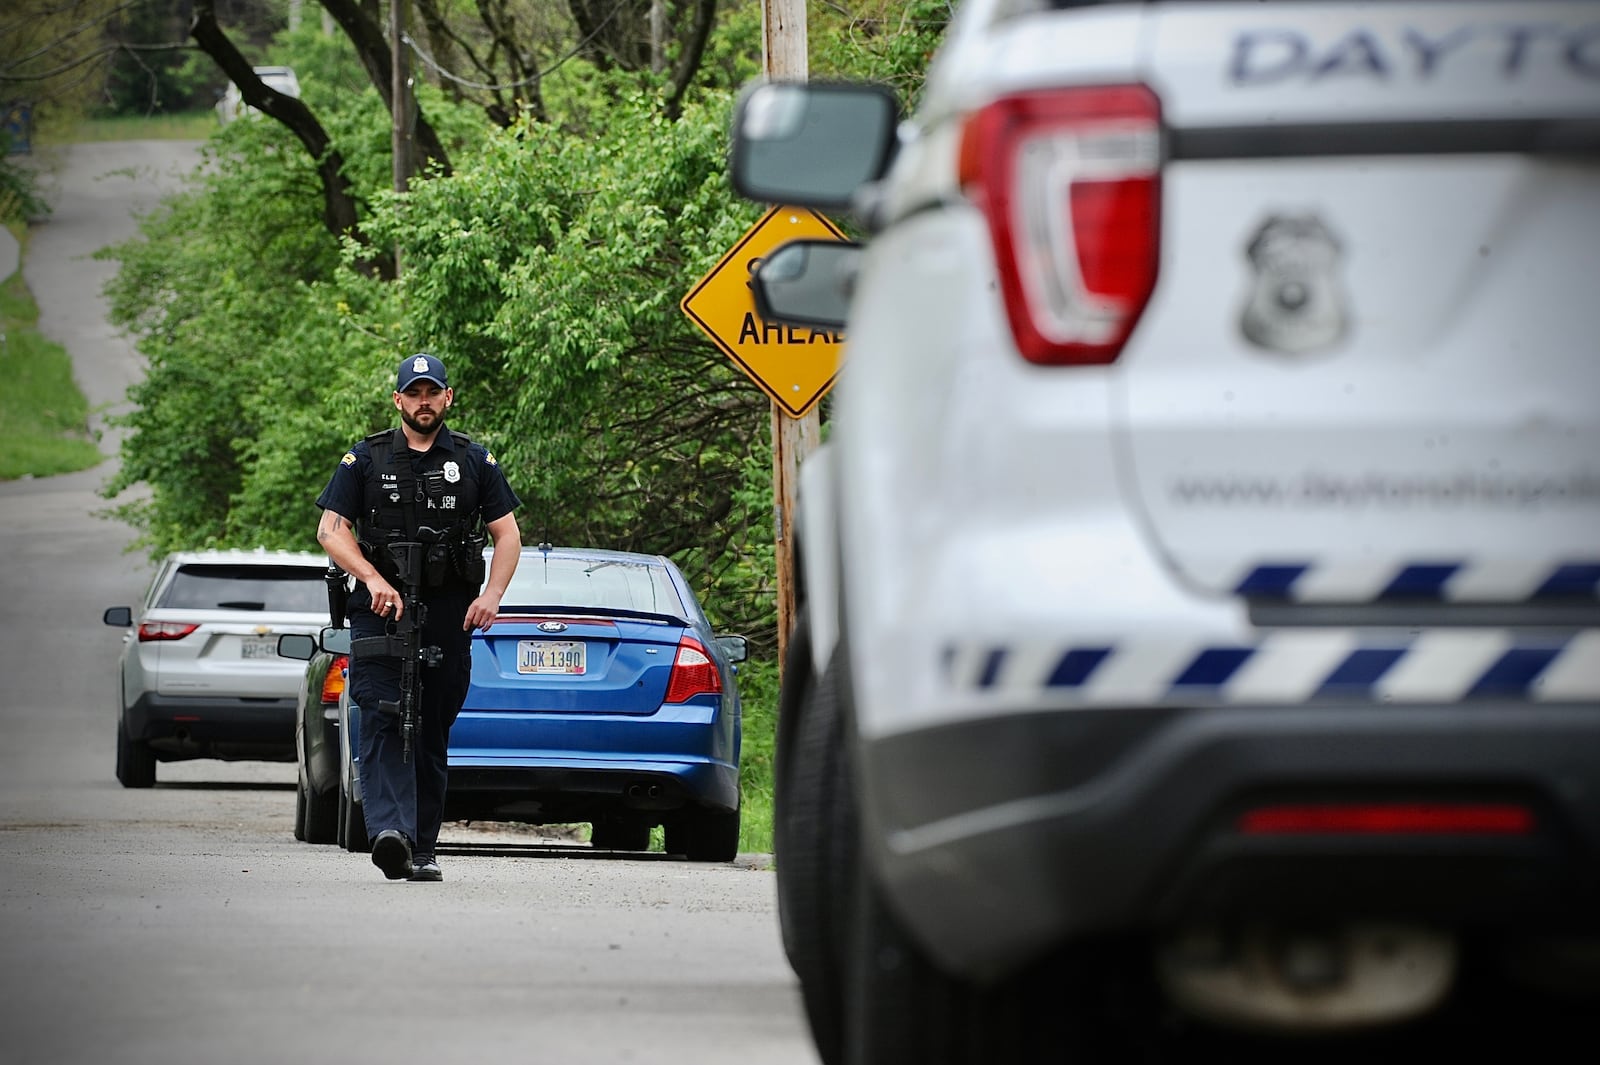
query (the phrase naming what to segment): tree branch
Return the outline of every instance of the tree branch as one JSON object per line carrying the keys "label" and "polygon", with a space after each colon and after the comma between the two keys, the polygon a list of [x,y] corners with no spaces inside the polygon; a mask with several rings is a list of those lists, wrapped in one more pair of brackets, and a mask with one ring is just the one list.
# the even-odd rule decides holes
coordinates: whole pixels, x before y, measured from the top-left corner
{"label": "tree branch", "polygon": [[694,20],[688,38],[685,42],[673,71],[670,90],[665,103],[665,113],[668,118],[675,121],[681,116],[683,102],[688,89],[701,64],[703,54],[715,21],[716,9],[716,0],[695,0]]}
{"label": "tree branch", "polygon": [[[375,17],[354,0],[321,0],[322,6],[341,26],[354,47],[372,83],[379,92],[387,109],[394,110],[391,47]],[[450,160],[435,131],[424,115],[419,104],[415,124],[415,144],[419,151],[419,170],[425,172],[430,166],[447,175],[452,171]]]}
{"label": "tree branch", "polygon": [[45,72],[21,74],[15,72],[15,65],[0,72],[0,80],[20,82],[32,82],[46,80],[74,69],[87,63],[120,52],[135,53],[144,52],[193,50],[195,46],[180,42],[160,44],[113,44],[79,57],[70,62]]}
{"label": "tree branch", "polygon": [[[213,0],[196,0],[190,32],[200,49],[207,53],[240,92],[241,101],[284,124],[300,141],[316,165],[322,188],[324,226],[335,238],[350,237],[365,247],[370,246],[358,226],[357,211],[349,180],[344,176],[344,160],[317,118],[300,99],[280,93],[265,84],[217,23]],[[381,256],[362,263],[364,272],[393,277],[393,262]]]}

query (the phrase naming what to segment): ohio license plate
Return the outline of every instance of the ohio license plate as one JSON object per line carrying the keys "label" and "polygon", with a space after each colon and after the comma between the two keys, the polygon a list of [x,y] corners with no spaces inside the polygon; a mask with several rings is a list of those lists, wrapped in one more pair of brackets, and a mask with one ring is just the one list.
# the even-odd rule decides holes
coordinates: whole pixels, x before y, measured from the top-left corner
{"label": "ohio license plate", "polygon": [[277,639],[274,635],[267,637],[243,637],[240,646],[240,655],[242,659],[270,659],[278,657],[277,652]]}
{"label": "ohio license plate", "polygon": [[523,640],[518,643],[518,672],[522,674],[558,674],[581,675],[586,672],[586,643],[579,641],[547,641]]}

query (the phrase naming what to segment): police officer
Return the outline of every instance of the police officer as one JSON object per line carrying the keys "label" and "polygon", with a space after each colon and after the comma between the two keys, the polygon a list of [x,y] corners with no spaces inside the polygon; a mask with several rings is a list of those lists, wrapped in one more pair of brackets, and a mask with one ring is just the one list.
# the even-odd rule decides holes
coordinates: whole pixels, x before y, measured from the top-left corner
{"label": "police officer", "polygon": [[[385,544],[395,541],[423,542],[419,584],[425,612],[420,644],[442,650],[440,664],[420,668],[420,710],[409,763],[405,759],[399,715],[379,710],[380,702],[398,703],[401,696],[401,659],[382,655],[352,654],[349,677],[351,701],[358,709],[361,787],[372,860],[389,879],[442,880],[435,854],[446,792],[448,735],[469,687],[471,630],[490,629],[520,556],[520,535],[512,511],[520,504],[491,453],[465,435],[446,429],[445,420],[454,396],[441,360],[421,352],[400,362],[393,399],[402,423],[397,428],[367,437],[344,454],[317,502],[323,511],[316,536],[329,557],[357,580],[347,608],[353,641],[392,632],[404,610],[399,570]],[[480,522],[495,549],[485,583]]]}

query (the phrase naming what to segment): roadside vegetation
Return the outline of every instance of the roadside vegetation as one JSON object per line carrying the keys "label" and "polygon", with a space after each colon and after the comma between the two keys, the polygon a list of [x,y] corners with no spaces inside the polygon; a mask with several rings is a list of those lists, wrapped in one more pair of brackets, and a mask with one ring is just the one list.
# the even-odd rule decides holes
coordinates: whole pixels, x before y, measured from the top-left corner
{"label": "roadside vegetation", "polygon": [[[97,465],[103,457],[89,433],[87,401],[73,378],[71,359],[64,349],[36,332],[38,309],[18,270],[0,282],[0,379],[6,382],[5,395],[0,401],[0,481],[71,472]],[[24,229],[15,225],[10,228],[20,241],[27,239]]]}
{"label": "roadside vegetation", "polygon": [[219,122],[215,111],[202,111],[137,115],[110,115],[63,118],[41,127],[34,142],[41,147],[85,143],[136,140],[203,140],[218,130]]}
{"label": "roadside vegetation", "polygon": [[[670,2],[668,40],[654,56],[637,45],[651,5],[553,4],[515,25],[479,23],[501,7],[451,8],[417,0],[429,47],[418,50],[417,166],[404,193],[394,191],[387,48],[368,5],[322,0],[341,28],[328,34],[311,18],[289,31],[280,0],[243,5],[261,17],[248,26],[222,26],[210,0],[195,0],[186,31],[214,64],[172,63],[171,86],[149,95],[202,102],[230,77],[268,115],[206,128],[204,160],[187,187],[144,220],[138,237],[100,253],[120,264],[108,291],[114,323],[135,337],[149,371],[131,390],[119,471],[105,493],[153,555],[183,548],[246,546],[304,548],[318,519],[313,499],[348,442],[393,423],[387,396],[399,357],[426,349],[446,359],[457,394],[457,425],[491,447],[521,498],[524,539],[665,553],[682,567],[718,629],[748,634],[753,656],[740,670],[744,707],[744,850],[770,849],[772,727],[778,687],[769,400],[678,311],[678,301],[763,212],[732,194],[725,175],[728,126],[737,90],[761,72],[761,6],[752,0]],[[809,8],[812,77],[867,77],[893,84],[909,104],[950,12],[944,2],[867,0]],[[304,107],[261,97],[251,63],[294,67]]]}

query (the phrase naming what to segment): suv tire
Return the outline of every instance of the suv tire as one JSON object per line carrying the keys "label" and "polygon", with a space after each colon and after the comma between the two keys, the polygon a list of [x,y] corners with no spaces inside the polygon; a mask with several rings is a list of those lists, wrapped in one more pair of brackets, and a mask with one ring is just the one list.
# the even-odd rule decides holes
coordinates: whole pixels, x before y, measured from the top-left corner
{"label": "suv tire", "polygon": [[[845,845],[850,841],[837,830],[848,814],[841,810],[843,772],[837,661],[821,678],[809,683],[799,702],[800,717],[793,732],[793,750],[782,755],[784,767],[775,797],[774,842],[778,894],[790,963],[800,981],[803,1001],[814,1040],[824,1065],[839,1065],[842,1059],[843,984],[840,965],[847,946],[836,901],[844,894]],[[789,670],[810,670],[809,662],[790,662]]]}
{"label": "suv tire", "polygon": [[117,740],[116,776],[125,788],[151,788],[156,779],[156,758],[146,742],[132,740],[127,733],[126,719],[119,716]]}

